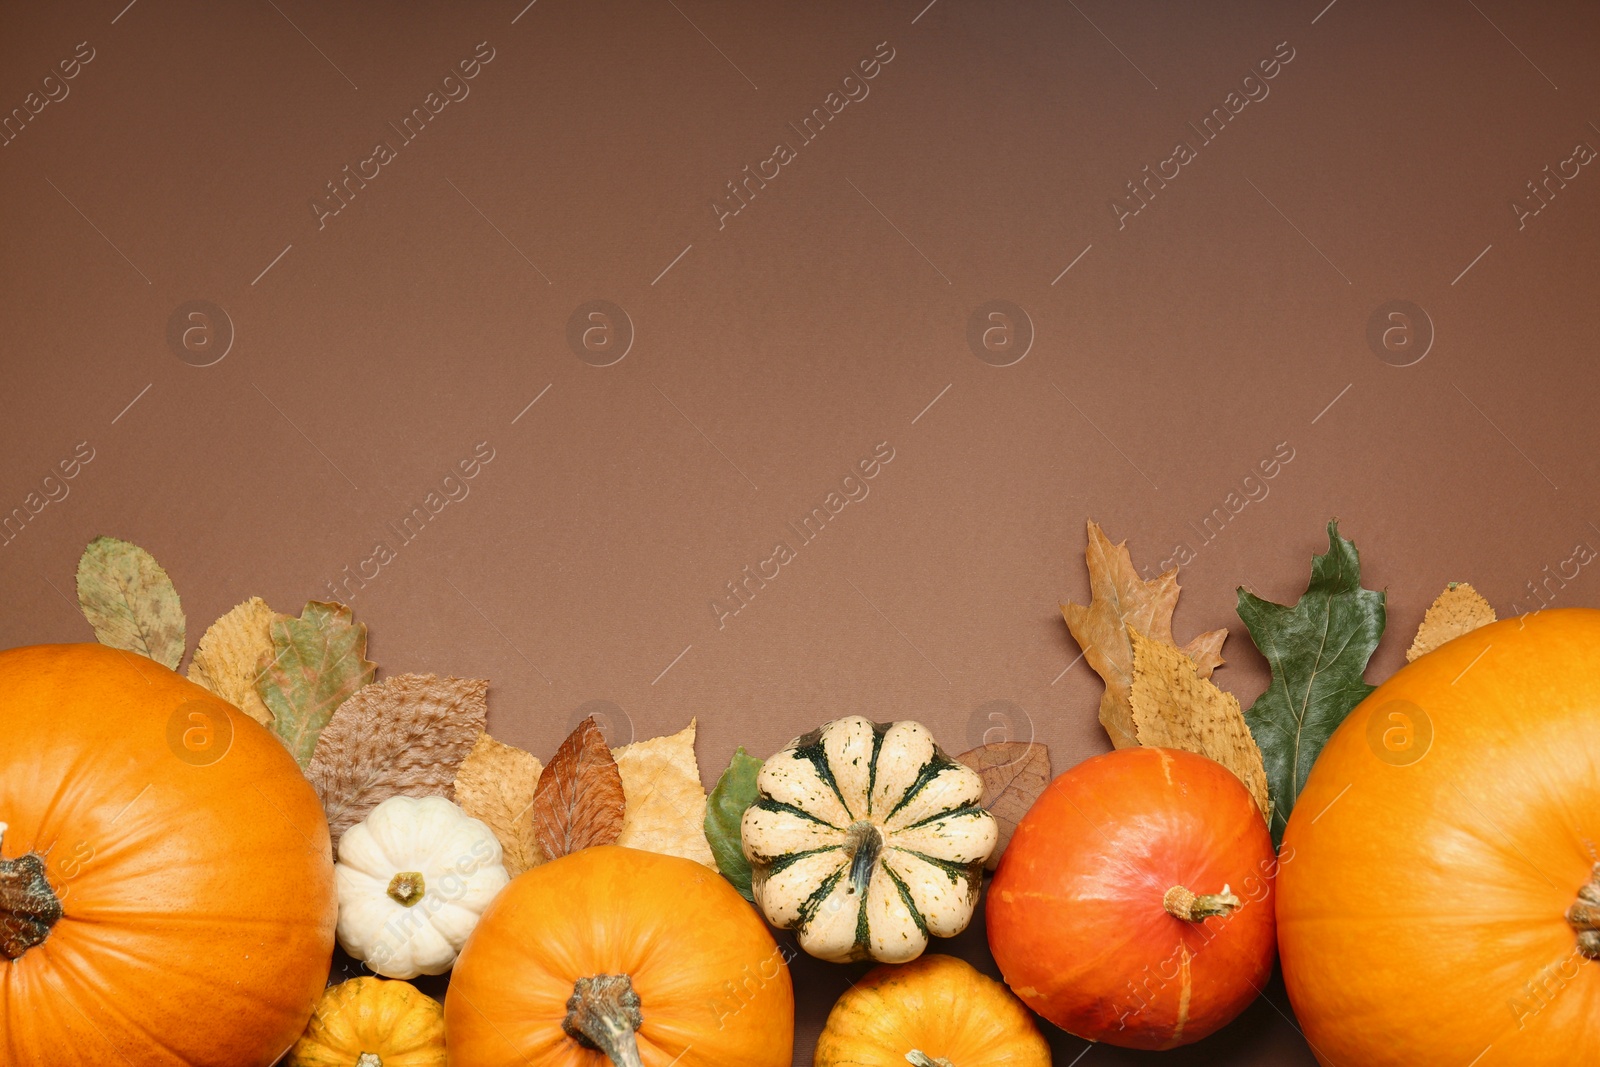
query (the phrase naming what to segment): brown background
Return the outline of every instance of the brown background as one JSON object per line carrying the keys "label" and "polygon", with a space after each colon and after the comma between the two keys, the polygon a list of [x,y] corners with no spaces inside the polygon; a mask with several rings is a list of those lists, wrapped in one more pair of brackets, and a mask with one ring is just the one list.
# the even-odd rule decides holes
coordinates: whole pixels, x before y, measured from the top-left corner
{"label": "brown background", "polygon": [[[483,440],[496,457],[377,577],[349,597],[382,668],[491,677],[492,732],[547,756],[589,701],[608,701],[611,733],[651,737],[699,716],[702,777],[712,783],[738,743],[761,755],[839,713],[924,719],[952,751],[977,743],[992,721],[1050,744],[1058,771],[1107,746],[1093,714],[1100,687],[1059,618],[1058,601],[1086,598],[1083,521],[1092,515],[1154,572],[1180,541],[1191,545],[1177,635],[1230,625],[1222,683],[1249,704],[1267,675],[1232,609],[1238,584],[1282,602],[1299,595],[1330,516],[1363,548],[1366,585],[1388,589],[1391,628],[1368,679],[1391,673],[1431,597],[1449,580],[1471,579],[1503,614],[1534,606],[1526,585],[1600,538],[1593,363],[1600,167],[1587,166],[1520,232],[1509,202],[1581,140],[1600,146],[1600,11],[1590,4],[1300,2],[1216,5],[995,3],[752,5],[693,0],[630,3],[310,4],[8,3],[0,17],[0,108],[12,109],[82,40],[96,56],[0,155],[5,257],[0,513],[10,512],[83,440],[96,458],[0,552],[0,646],[91,637],[70,598],[75,558],[101,532],[139,542],[166,564],[183,596],[191,634],[252,593],[284,611],[321,596]],[[1285,40],[1296,58],[1120,232],[1109,203]],[[496,58],[320,231],[308,204],[484,40]],[[722,629],[710,603],[883,440],[895,460]],[[885,40],[895,59],[722,230],[710,203]],[[1224,1033],[1164,1063],[1311,1064],[1278,985]],[[990,298],[1020,305],[1037,333],[1024,360],[995,368],[968,350],[967,318]],[[1367,318],[1392,298],[1424,307],[1437,336],[1422,362],[1395,368],[1367,346]],[[626,358],[601,369],[566,344],[568,316],[593,298],[620,304],[636,332]],[[191,367],[168,342],[168,317],[190,299],[219,304],[237,335],[220,363]],[[800,960],[797,1062],[805,1064],[829,1003],[860,971]],[[1193,531],[1282,442],[1295,458],[1208,544]],[[1600,579],[1585,571],[1545,600],[1600,604]],[[992,971],[977,928],[954,947]],[[1158,1060],[1102,1047],[1085,1065]],[[1059,1064],[1088,1047],[1053,1033]]]}

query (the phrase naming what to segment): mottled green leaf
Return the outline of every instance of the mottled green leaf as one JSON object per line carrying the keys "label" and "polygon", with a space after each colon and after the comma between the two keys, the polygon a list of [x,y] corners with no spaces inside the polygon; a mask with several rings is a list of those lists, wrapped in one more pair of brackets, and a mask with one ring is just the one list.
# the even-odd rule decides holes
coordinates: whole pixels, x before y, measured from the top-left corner
{"label": "mottled green leaf", "polygon": [[186,647],[186,619],[176,590],[167,573],[145,549],[125,541],[102,535],[89,544],[79,560],[76,581],[80,607],[102,645],[139,653],[174,670],[178,667]]}
{"label": "mottled green leaf", "polygon": [[749,756],[741,746],[709,796],[705,820],[705,832],[719,870],[745,898],[753,901],[751,866],[743,853],[741,841],[741,826],[743,813],[757,798],[757,777],[765,761]]}
{"label": "mottled green leaf", "polygon": [[274,620],[270,626],[274,659],[256,681],[257,691],[273,716],[272,728],[304,769],[309,765],[322,729],[339,705],[374,678],[377,665],[365,659],[367,632],[365,624],[354,622],[351,610],[342,604],[309,601],[299,618],[285,617]]}
{"label": "mottled green leaf", "polygon": [[1238,613],[1272,670],[1271,683],[1245,717],[1264,759],[1272,805],[1271,824],[1275,839],[1279,840],[1300,790],[1328,738],[1354,707],[1374,689],[1362,676],[1386,626],[1385,594],[1360,587],[1359,555],[1353,543],[1338,536],[1337,521],[1328,523],[1329,552],[1313,558],[1312,577],[1306,592],[1292,608],[1270,602],[1238,589]]}

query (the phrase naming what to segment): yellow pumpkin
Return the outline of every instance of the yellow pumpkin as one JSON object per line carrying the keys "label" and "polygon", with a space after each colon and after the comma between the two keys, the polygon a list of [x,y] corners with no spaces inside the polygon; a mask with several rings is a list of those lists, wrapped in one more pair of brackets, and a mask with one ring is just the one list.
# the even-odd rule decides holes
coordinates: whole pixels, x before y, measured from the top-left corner
{"label": "yellow pumpkin", "polygon": [[445,1067],[447,1061],[442,1005],[406,982],[360,977],[330,987],[321,999],[304,1034],[291,1051],[283,1067]]}
{"label": "yellow pumpkin", "polygon": [[872,970],[836,1002],[815,1048],[813,1067],[948,1067],[1050,1067],[1051,1053],[1030,1012],[1003,984],[985,976],[961,959],[933,954],[902,965],[884,965]]}

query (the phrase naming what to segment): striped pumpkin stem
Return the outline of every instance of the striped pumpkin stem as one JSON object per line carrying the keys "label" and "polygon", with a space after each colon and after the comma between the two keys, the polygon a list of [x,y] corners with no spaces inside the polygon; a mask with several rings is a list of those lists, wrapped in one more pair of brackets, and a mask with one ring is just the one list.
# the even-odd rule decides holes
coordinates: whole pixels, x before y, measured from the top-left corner
{"label": "striped pumpkin stem", "polygon": [[868,820],[860,820],[851,826],[846,847],[852,856],[850,871],[851,892],[865,895],[884,845],[884,837],[880,828]]}

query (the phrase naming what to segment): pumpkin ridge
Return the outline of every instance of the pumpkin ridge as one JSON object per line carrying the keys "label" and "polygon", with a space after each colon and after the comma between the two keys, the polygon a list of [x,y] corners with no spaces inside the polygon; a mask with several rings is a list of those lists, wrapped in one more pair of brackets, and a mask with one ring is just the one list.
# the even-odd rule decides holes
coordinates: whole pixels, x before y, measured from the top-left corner
{"label": "pumpkin ridge", "polygon": [[897,846],[890,846],[897,851],[903,852],[944,871],[948,875],[953,883],[970,877],[973,864],[944,859],[930,855],[919,850]]}
{"label": "pumpkin ridge", "polygon": [[936,812],[908,825],[897,827],[888,833],[899,833],[916,829],[938,821],[972,815],[987,814],[987,809],[979,805],[967,805],[945,811]]}
{"label": "pumpkin ridge", "polygon": [[767,860],[769,875],[780,873],[799,861],[822,853],[839,850],[844,847],[840,844],[836,844],[779,855]]}
{"label": "pumpkin ridge", "polygon": [[866,793],[866,815],[871,818],[873,799],[877,776],[878,761],[882,750],[884,739],[892,724],[872,722],[873,738],[873,748],[869,763],[869,769]]}
{"label": "pumpkin ridge", "polygon": [[925,917],[915,903],[908,885],[893,868],[884,863],[882,868],[894,884],[914,923],[924,936],[928,937],[928,929]]}
{"label": "pumpkin ridge", "polygon": [[841,866],[820,883],[812,893],[797,909],[800,924],[804,925],[809,923],[823,903],[844,876],[846,870],[845,866]]}
{"label": "pumpkin ridge", "polygon": [[844,797],[831,768],[826,751],[825,742],[820,731],[815,731],[816,739],[813,743],[797,747],[792,751],[795,759],[803,759],[811,763],[819,778],[829,786],[845,811],[853,819],[857,816]]}
{"label": "pumpkin ridge", "polygon": [[883,818],[886,822],[915,799],[918,794],[941,772],[955,766],[964,766],[944,755],[936,749],[933,755],[919,770],[917,776],[908,787],[894,806]]}
{"label": "pumpkin ridge", "polygon": [[810,812],[791,804],[766,797],[761,797],[752,805],[763,811],[792,814],[843,833],[847,831],[847,827],[840,827]]}

